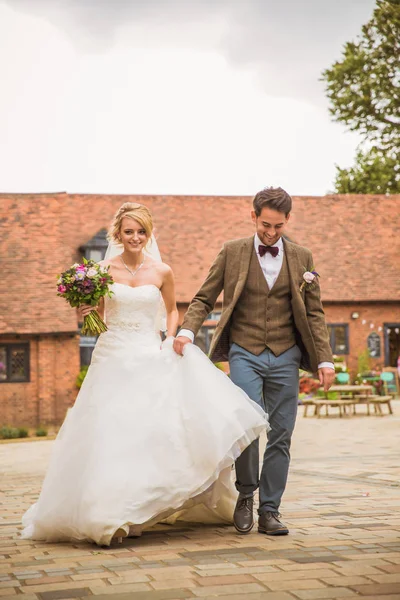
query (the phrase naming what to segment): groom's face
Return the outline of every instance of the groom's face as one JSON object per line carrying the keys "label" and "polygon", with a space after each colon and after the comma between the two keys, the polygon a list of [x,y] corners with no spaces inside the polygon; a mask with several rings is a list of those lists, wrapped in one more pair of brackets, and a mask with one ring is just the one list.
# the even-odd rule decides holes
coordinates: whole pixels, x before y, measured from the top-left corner
{"label": "groom's face", "polygon": [[282,235],[290,216],[283,213],[267,207],[263,207],[259,216],[252,210],[252,219],[255,226],[257,235],[262,243],[268,246],[274,245]]}

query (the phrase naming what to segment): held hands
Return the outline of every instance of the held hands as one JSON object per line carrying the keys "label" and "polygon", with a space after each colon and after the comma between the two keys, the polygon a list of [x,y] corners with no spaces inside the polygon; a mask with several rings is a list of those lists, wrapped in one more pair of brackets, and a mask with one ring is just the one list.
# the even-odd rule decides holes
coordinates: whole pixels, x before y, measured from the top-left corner
{"label": "held hands", "polygon": [[318,374],[321,387],[322,385],[323,387],[325,392],[327,392],[331,386],[334,380],[335,376],[335,370],[331,368],[327,367],[323,367],[319,369],[318,370]]}
{"label": "held hands", "polygon": [[182,336],[178,336],[180,337],[176,337],[173,344],[173,348],[175,352],[179,355],[183,356],[184,347],[189,343],[193,343],[192,342],[188,337]]}

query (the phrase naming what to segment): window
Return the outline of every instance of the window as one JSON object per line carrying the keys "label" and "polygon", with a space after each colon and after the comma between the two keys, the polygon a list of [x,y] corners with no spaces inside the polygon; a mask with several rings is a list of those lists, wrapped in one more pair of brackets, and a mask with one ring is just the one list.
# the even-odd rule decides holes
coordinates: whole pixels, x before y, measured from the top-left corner
{"label": "window", "polygon": [[0,383],[25,382],[29,381],[29,343],[23,344],[0,344]]}
{"label": "window", "polygon": [[212,338],[216,328],[217,323],[220,319],[221,315],[221,310],[215,310],[208,315],[203,325],[199,331],[194,341],[195,345],[197,345],[204,353],[208,354],[210,349]]}
{"label": "window", "polygon": [[332,350],[333,354],[341,355],[345,354],[349,354],[348,324],[328,324],[328,330],[330,338],[330,343]]}
{"label": "window", "polygon": [[195,345],[197,345],[204,353],[208,354],[209,352],[213,334],[215,330],[215,326],[209,326],[203,325],[199,331],[194,341]]}
{"label": "window", "polygon": [[96,233],[96,235],[83,246],[79,248],[85,258],[93,260],[96,262],[103,260],[108,246],[107,235],[106,229],[102,229]]}

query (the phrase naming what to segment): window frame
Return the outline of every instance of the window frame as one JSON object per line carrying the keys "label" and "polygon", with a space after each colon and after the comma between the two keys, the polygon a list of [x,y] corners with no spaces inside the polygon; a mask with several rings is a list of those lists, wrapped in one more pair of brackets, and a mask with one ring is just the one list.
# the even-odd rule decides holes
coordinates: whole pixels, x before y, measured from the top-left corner
{"label": "window frame", "polygon": [[[327,323],[329,337],[329,341],[333,354],[339,356],[346,355],[350,355],[349,334],[349,323]],[[335,329],[340,327],[344,328],[345,336],[345,342],[346,348],[344,352],[340,352],[336,351],[336,340]]]}
{"label": "window frame", "polygon": [[[30,342],[16,342],[18,343],[10,342],[0,342],[0,347],[6,347],[6,379],[0,379],[0,384],[27,383],[31,382],[30,375]],[[13,350],[20,350],[24,349],[24,378],[11,379],[11,355]]]}
{"label": "window frame", "polygon": [[[107,230],[103,228],[98,231],[88,242],[80,247],[79,250],[87,260],[95,260],[95,262],[99,262],[101,260],[104,260],[108,245]],[[93,259],[90,255],[92,251],[98,252],[100,255],[100,259]]]}

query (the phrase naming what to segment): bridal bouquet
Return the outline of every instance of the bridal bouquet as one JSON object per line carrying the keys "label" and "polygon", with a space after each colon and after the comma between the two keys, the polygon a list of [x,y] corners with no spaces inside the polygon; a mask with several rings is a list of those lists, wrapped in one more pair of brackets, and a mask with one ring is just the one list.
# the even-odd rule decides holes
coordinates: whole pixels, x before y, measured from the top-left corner
{"label": "bridal bouquet", "polygon": [[[108,272],[109,267],[105,267],[100,265],[94,261],[83,258],[83,264],[76,263],[60,275],[57,282],[57,295],[63,298],[69,303],[71,307],[77,307],[83,304],[93,306],[97,306],[101,298],[105,296],[111,297],[113,292],[108,287],[114,282],[111,276]],[[98,335],[103,332],[107,331],[107,326],[96,311],[93,311],[85,317],[81,333],[84,335],[91,334]]]}

